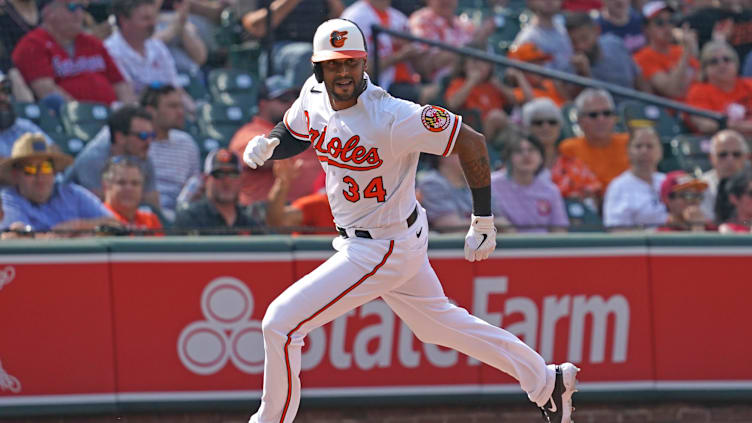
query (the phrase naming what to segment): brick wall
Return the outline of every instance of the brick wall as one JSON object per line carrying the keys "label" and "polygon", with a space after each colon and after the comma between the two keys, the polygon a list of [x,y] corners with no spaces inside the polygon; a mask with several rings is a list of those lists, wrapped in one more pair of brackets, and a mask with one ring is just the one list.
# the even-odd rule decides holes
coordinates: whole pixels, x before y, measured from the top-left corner
{"label": "brick wall", "polygon": [[[296,423],[507,423],[542,423],[540,413],[530,405],[501,405],[497,406],[433,406],[422,408],[406,407],[352,408],[338,409],[303,407],[296,418]],[[735,403],[703,404],[684,402],[671,402],[649,405],[634,403],[617,404],[601,403],[582,403],[575,414],[575,423],[752,423],[752,404]],[[191,413],[148,414],[130,414],[118,416],[76,416],[49,418],[24,418],[4,420],[2,422],[22,423],[247,423],[248,414],[239,412],[197,412]]]}

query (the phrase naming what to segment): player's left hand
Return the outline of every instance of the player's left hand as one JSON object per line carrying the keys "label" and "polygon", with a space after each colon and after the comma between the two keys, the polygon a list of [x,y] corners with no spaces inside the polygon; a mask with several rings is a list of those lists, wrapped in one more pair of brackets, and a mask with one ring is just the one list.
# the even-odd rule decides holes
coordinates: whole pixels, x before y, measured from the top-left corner
{"label": "player's left hand", "polygon": [[495,250],[496,244],[496,229],[494,223],[494,219],[493,215],[489,216],[474,216],[473,214],[470,228],[466,236],[464,250],[466,259],[471,262],[484,260],[488,258],[491,253]]}

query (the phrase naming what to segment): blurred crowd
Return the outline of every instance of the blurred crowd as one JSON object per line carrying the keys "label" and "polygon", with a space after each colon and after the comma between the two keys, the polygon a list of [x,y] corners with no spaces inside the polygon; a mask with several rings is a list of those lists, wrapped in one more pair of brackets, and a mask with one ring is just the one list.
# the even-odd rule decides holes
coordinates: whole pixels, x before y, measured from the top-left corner
{"label": "blurred crowd", "polygon": [[[493,211],[502,232],[625,231],[631,230],[749,232],[752,221],[752,168],[749,154],[752,129],[752,0],[0,0],[0,229],[3,239],[92,235],[249,234],[261,233],[336,234],[327,198],[324,175],[314,150],[252,170],[241,163],[245,144],[255,135],[269,133],[297,97],[299,88],[311,74],[312,35],[321,22],[338,16],[358,23],[368,41],[372,79],[395,97],[447,107],[485,135],[492,162]],[[417,189],[433,231],[464,232],[473,207],[458,158],[421,157]],[[373,73],[374,24],[425,39],[447,43],[669,99],[723,115],[723,121],[685,113],[509,67],[381,33],[378,37],[379,74]]]}

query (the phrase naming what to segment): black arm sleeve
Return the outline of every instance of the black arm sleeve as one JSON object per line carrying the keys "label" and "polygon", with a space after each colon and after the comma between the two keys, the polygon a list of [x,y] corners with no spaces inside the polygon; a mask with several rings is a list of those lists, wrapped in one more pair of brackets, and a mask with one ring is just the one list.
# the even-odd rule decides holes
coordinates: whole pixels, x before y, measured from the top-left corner
{"label": "black arm sleeve", "polygon": [[288,131],[283,122],[279,122],[269,133],[268,138],[278,138],[280,141],[279,145],[275,148],[270,160],[274,160],[285,159],[299,154],[309,148],[311,142],[305,141],[301,141],[297,139]]}

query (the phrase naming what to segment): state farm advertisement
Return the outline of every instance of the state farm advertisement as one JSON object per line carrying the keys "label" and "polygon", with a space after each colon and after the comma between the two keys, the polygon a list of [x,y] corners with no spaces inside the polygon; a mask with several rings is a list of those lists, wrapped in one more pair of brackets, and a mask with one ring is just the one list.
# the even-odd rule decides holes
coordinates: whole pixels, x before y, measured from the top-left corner
{"label": "state farm advertisement", "polygon": [[[106,263],[0,265],[0,404],[13,405],[13,398],[101,393],[155,395],[162,393],[261,392],[264,356],[261,324],[267,305],[295,280],[314,268],[323,260],[273,261],[162,261],[152,256],[148,261],[118,260]],[[468,263],[459,254],[431,260],[450,300],[492,324],[509,330],[542,354],[547,362],[572,361],[582,368],[583,389],[603,383],[621,384],[684,380],[689,381],[752,380],[752,368],[736,365],[752,355],[751,341],[737,336],[744,331],[745,299],[752,298],[752,289],[742,276],[717,279],[717,268],[741,268],[749,257],[652,257],[639,253],[606,256],[498,257],[479,263]],[[469,387],[515,386],[515,380],[458,352],[418,341],[382,300],[377,299],[308,334],[303,351],[302,378],[304,388],[335,395],[351,388],[379,388],[384,393],[401,388],[439,386],[447,393]],[[712,346],[700,344],[698,331],[720,340]]]}

